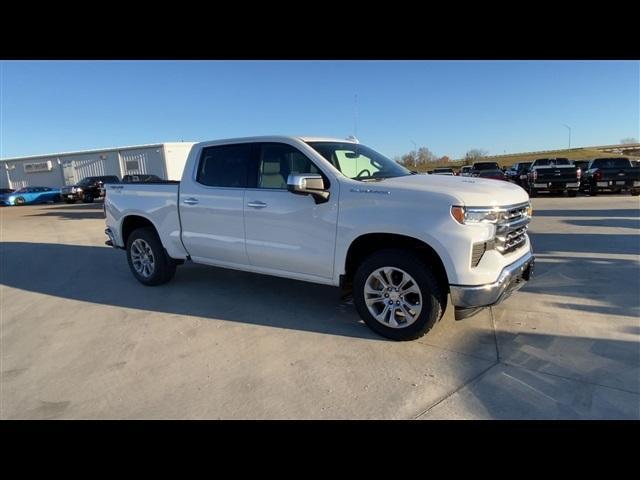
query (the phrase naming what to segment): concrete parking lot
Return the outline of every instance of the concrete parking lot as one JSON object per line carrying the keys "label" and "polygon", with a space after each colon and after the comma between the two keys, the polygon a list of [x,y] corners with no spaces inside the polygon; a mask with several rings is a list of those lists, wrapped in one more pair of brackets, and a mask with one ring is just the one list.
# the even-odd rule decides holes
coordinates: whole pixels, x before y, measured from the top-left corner
{"label": "concrete parking lot", "polygon": [[415,342],[396,343],[377,336],[360,321],[351,303],[339,299],[337,289],[282,279],[193,265],[182,266],[171,283],[150,289],[139,284],[129,272],[124,253],[105,246],[102,204],[10,207],[0,209],[0,320],[1,364],[0,419],[92,418],[355,419],[640,419],[640,203],[628,194],[570,198],[535,198],[531,236],[537,258],[535,277],[526,287],[501,305],[456,323],[450,310],[430,334]]}

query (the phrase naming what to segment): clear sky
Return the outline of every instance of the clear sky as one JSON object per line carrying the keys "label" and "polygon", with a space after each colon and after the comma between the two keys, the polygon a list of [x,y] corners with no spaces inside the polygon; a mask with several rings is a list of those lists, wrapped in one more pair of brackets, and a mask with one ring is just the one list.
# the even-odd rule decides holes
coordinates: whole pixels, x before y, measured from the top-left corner
{"label": "clear sky", "polygon": [[470,148],[480,148],[496,154],[567,147],[570,125],[572,147],[616,143],[627,137],[640,138],[640,61],[189,61],[4,61],[0,63],[0,157],[8,157],[170,141],[196,141],[243,136],[277,134],[337,136],[343,138],[354,133],[357,93],[357,137],[391,158],[413,149],[412,141],[440,156],[459,158]]}

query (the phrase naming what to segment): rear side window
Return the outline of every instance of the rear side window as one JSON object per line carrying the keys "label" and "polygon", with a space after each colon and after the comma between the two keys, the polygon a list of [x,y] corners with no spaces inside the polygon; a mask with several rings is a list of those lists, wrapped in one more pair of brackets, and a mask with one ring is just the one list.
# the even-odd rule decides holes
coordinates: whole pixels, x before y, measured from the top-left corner
{"label": "rear side window", "polygon": [[204,148],[201,156],[196,179],[198,183],[208,186],[217,187],[224,187],[243,188],[247,187],[247,177],[251,158],[252,144],[239,144],[237,145],[231,145],[215,146]]}

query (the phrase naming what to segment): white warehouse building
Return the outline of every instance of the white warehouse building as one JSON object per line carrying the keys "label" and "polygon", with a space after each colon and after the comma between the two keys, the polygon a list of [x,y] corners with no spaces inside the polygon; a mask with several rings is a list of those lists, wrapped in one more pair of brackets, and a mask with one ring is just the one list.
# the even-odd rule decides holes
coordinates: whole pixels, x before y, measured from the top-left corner
{"label": "white warehouse building", "polygon": [[59,187],[75,184],[86,177],[93,176],[116,175],[120,178],[130,174],[154,174],[165,180],[180,180],[189,153],[195,142],[172,142],[155,144],[41,155],[0,159],[0,188],[8,188],[17,189],[29,186]]}

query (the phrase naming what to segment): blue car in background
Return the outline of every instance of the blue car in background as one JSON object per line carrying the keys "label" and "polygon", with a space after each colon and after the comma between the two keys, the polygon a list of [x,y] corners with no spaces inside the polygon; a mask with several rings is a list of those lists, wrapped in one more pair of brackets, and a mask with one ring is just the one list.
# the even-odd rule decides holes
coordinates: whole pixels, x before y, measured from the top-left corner
{"label": "blue car in background", "polygon": [[10,193],[0,195],[0,204],[5,205],[23,205],[56,202],[61,201],[60,189],[47,187],[26,187]]}

